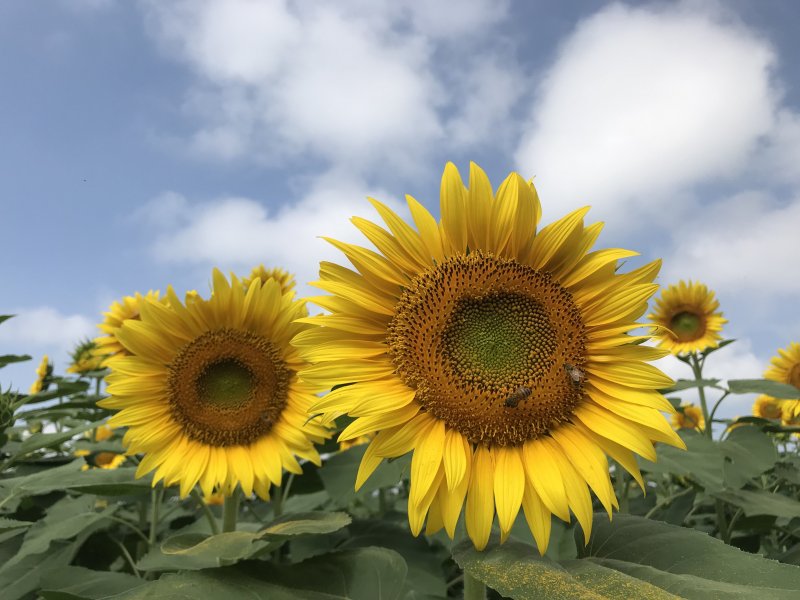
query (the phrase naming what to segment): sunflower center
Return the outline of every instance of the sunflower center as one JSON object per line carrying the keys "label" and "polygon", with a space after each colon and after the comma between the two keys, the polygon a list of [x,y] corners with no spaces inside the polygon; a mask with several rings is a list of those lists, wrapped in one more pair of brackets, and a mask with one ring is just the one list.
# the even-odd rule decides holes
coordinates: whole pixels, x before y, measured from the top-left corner
{"label": "sunflower center", "polygon": [[701,316],[689,311],[682,311],[675,314],[670,321],[670,328],[675,334],[680,341],[692,341],[702,336],[703,332],[703,320]]}
{"label": "sunflower center", "polygon": [[585,333],[582,317],[569,292],[553,281],[550,275],[514,261],[478,251],[453,257],[418,276],[404,292],[389,327],[388,345],[398,374],[407,385],[417,390],[417,399],[426,411],[460,432],[474,443],[516,445],[544,434],[554,426],[567,420],[583,397],[583,366],[585,362]]}
{"label": "sunflower center", "polygon": [[286,401],[290,381],[293,374],[269,340],[254,333],[225,328],[206,332],[184,346],[169,366],[169,400],[172,414],[187,436],[194,440],[214,446],[247,445],[268,433],[281,414]]}

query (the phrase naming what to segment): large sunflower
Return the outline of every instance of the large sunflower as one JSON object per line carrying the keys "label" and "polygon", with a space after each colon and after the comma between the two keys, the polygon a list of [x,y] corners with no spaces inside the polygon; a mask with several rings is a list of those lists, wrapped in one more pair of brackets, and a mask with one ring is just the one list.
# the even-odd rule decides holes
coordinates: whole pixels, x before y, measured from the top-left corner
{"label": "large sunflower", "polygon": [[238,483],[247,496],[254,491],[266,500],[271,485],[281,484],[282,468],[298,474],[302,472],[295,455],[320,464],[319,456],[313,445],[329,435],[326,428],[313,422],[306,425],[307,409],[316,398],[314,386],[299,381],[295,372],[305,364],[288,341],[310,326],[292,321],[308,314],[303,301],[294,301],[290,294],[282,294],[278,281],[255,282],[246,290],[234,275],[230,284],[219,270],[213,271],[213,294],[208,301],[198,297],[184,306],[171,288],[167,291],[168,305],[146,298],[140,304],[140,319],[124,321],[115,334],[128,355],[110,361],[112,372],[107,378],[110,398],[99,402],[102,407],[121,410],[109,420],[110,427],[128,426],[124,439],[129,454],[144,453],[136,475],[141,476],[155,469],[154,484],[163,479],[166,485],[180,483],[180,495],[185,496],[198,482],[207,497],[217,488],[230,495]]}
{"label": "large sunflower", "polygon": [[697,352],[716,347],[721,338],[720,333],[723,324],[727,322],[723,317],[714,293],[701,283],[685,282],[681,280],[677,285],[672,285],[663,289],[660,297],[656,300],[654,310],[648,317],[654,323],[661,326],[656,337],[660,346],[667,349],[674,354]]}
{"label": "large sunflower", "polygon": [[[800,388],[800,343],[792,342],[786,349],[778,349],[778,355],[771,358],[771,365],[764,373],[764,378],[792,385],[796,387]],[[800,417],[800,400],[784,401],[784,412],[791,417]]]}
{"label": "large sunflower", "polygon": [[351,384],[337,388],[311,408],[331,419],[344,412],[358,418],[341,433],[340,442],[377,431],[363,458],[355,486],[360,487],[382,460],[413,451],[408,513],[412,533],[419,534],[426,518],[429,533],[444,527],[451,538],[465,500],[467,532],[479,550],[486,546],[496,511],[503,540],[522,507],[541,552],[548,546],[551,513],[569,521],[572,509],[588,538],[592,517],[591,487],[608,513],[617,502],[610,483],[606,454],[611,456],[642,482],[632,450],[655,461],[653,440],[684,446],[658,410],[674,410],[657,391],[673,382],[648,362],[668,353],[639,343],[645,338],[630,336],[656,287],[652,282],[661,264],[657,260],[627,274],[617,274],[618,260],[637,254],[620,248],[589,252],[603,224],[584,225],[585,207],[536,232],[541,210],[535,187],[513,172],[494,194],[486,174],[473,163],[467,191],[454,164],[447,164],[442,178],[440,223],[421,204],[407,197],[416,231],[380,202],[371,200],[389,230],[357,217],[352,221],[380,252],[333,240],[357,271],[323,261],[317,286],[333,294],[310,299],[332,313],[300,320],[320,326],[302,333],[292,341],[312,365],[299,373],[309,385]]}

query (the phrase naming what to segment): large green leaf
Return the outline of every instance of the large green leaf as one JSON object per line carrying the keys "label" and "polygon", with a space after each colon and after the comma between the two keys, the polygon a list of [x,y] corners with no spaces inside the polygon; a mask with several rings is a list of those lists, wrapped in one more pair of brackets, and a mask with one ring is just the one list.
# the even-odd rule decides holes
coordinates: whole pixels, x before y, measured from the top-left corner
{"label": "large green leaf", "polygon": [[482,552],[476,551],[469,540],[456,545],[452,557],[466,573],[483,582],[504,596],[518,600],[569,600],[577,598],[589,600],[642,598],[667,599],[675,597],[652,585],[616,571],[583,561],[569,560],[560,564],[540,555],[533,546],[516,542],[499,545],[495,542]]}
{"label": "large green leaf", "polygon": [[761,490],[749,490],[740,489],[736,490],[724,490],[712,493],[714,497],[741,508],[746,516],[759,515],[766,515],[789,518],[800,517],[800,502],[786,496]]}
{"label": "large green leaf", "polygon": [[416,537],[412,536],[407,526],[376,519],[370,520],[356,521],[348,528],[350,535],[339,547],[344,548],[376,546],[392,549],[402,555],[408,566],[408,585],[414,592],[431,597],[446,597],[446,583],[442,563],[447,556],[437,552],[437,548],[430,545],[424,536]]}
{"label": "large green leaf", "polygon": [[[367,446],[361,445],[336,454],[329,458],[318,472],[326,491],[337,506],[345,506],[357,496],[354,486],[359,465]],[[385,460],[374,472],[358,492],[360,496],[366,495],[379,488],[395,485],[399,482],[410,461],[410,455],[390,461]]]}
{"label": "large green leaf", "polygon": [[639,462],[642,469],[650,473],[690,477],[708,490],[721,490],[724,486],[724,456],[718,444],[701,435],[694,432],[685,432],[682,436],[687,446],[686,451],[663,445],[658,448],[657,459],[655,463],[640,458]]}
{"label": "large green leaf", "polygon": [[177,534],[164,541],[159,548],[153,549],[140,560],[137,566],[144,570],[194,570],[217,567],[221,561],[235,561],[254,556],[264,551],[278,546],[289,537],[332,533],[348,525],[351,520],[348,514],[337,512],[328,513],[320,511],[296,514],[286,514],[258,531],[239,531],[210,535],[194,532]]}
{"label": "large green leaf", "polygon": [[742,379],[738,380],[728,380],[727,382],[730,392],[736,394],[742,394],[753,393],[764,394],[781,399],[795,399],[800,398],[800,389],[792,385],[765,379]]}
{"label": "large green leaf", "polygon": [[773,440],[756,426],[741,426],[731,431],[727,439],[719,444],[721,450],[726,459],[724,465],[724,478],[727,486],[733,488],[743,487],[748,481],[774,467],[778,457]]}
{"label": "large green leaf", "polygon": [[235,597],[255,600],[396,600],[401,593],[406,575],[406,566],[401,556],[394,551],[383,548],[360,548],[322,555],[293,565],[279,565],[258,561],[210,570],[187,572],[163,576],[158,580],[115,596],[115,600],[167,599],[172,600],[230,600]]}
{"label": "large green leaf", "polygon": [[69,566],[46,571],[41,577],[41,595],[47,600],[105,600],[123,592],[128,591],[145,584],[144,580],[127,574],[115,572],[95,571],[81,567]]}
{"label": "large green leaf", "polygon": [[46,516],[27,530],[23,543],[16,555],[0,567],[0,574],[18,564],[28,556],[40,554],[48,550],[51,543],[58,540],[65,540],[73,538],[84,532],[90,532],[96,529],[95,525],[102,522],[115,511],[117,507],[110,507],[102,512],[94,512],[93,507],[94,501],[83,498],[74,498],[66,497],[51,507]]}
{"label": "large green leaf", "polygon": [[42,575],[53,569],[65,566],[70,563],[84,540],[80,538],[73,542],[56,541],[52,544],[47,552],[39,555],[30,555],[8,568],[2,568],[0,575],[0,596],[5,600],[17,600],[23,598],[32,598],[31,593],[39,587]]}
{"label": "large green leaf", "polygon": [[150,490],[152,483],[152,474],[135,480],[135,467],[121,467],[117,469],[91,469],[83,472],[81,468],[86,462],[82,460],[76,460],[67,464],[43,470],[29,475],[0,480],[0,507],[16,498],[47,493],[57,490],[71,490],[83,493],[113,496],[139,494],[145,494]]}
{"label": "large green leaf", "polygon": [[599,514],[596,519],[585,559],[601,566],[612,568],[646,581],[684,598],[704,600],[708,598],[732,598],[795,599],[800,588],[800,567],[787,565],[739,550],[701,532],[629,515],[615,515],[612,523]]}

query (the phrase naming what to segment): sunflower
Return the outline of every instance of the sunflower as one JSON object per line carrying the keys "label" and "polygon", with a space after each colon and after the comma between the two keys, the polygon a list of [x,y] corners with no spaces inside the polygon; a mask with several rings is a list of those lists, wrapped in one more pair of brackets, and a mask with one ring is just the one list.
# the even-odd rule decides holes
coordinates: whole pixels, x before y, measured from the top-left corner
{"label": "sunflower", "polygon": [[667,349],[675,355],[693,352],[701,352],[707,349],[716,347],[721,338],[720,333],[723,324],[727,322],[718,310],[720,304],[715,298],[714,292],[709,290],[706,285],[699,283],[685,282],[681,280],[678,284],[663,289],[660,298],[656,299],[654,311],[647,317],[654,323],[660,326],[656,337],[660,346]]}
{"label": "sunflower", "polygon": [[672,414],[672,426],[676,429],[688,429],[702,431],[705,429],[705,421],[701,409],[697,406],[693,404],[683,404],[676,412]]}
{"label": "sunflower", "polygon": [[115,334],[127,354],[110,362],[112,373],[107,376],[109,398],[98,403],[105,408],[120,410],[108,421],[111,427],[129,427],[123,439],[129,454],[144,453],[136,476],[155,470],[154,484],[163,479],[166,485],[179,484],[182,498],[199,482],[205,496],[210,496],[215,488],[230,496],[238,484],[248,497],[253,491],[266,500],[271,485],[281,485],[282,467],[295,474],[302,472],[296,456],[321,464],[313,444],[329,436],[327,428],[313,422],[306,425],[308,407],[316,398],[317,388],[299,381],[295,372],[304,365],[296,350],[288,344],[292,337],[310,326],[292,322],[308,314],[303,301],[294,301],[290,294],[282,294],[278,281],[255,282],[246,290],[234,275],[229,283],[219,270],[214,270],[212,296],[207,300],[198,297],[184,306],[171,288],[167,291],[168,305],[147,298],[140,305],[140,320],[126,320]]}
{"label": "sunflower", "polygon": [[569,522],[572,509],[588,538],[592,522],[591,488],[609,514],[617,502],[611,486],[606,455],[613,457],[643,484],[632,450],[655,461],[654,440],[684,447],[658,410],[675,411],[657,390],[670,386],[671,380],[648,362],[669,353],[638,343],[647,338],[630,336],[658,285],[652,283],[661,265],[658,260],[626,274],[617,274],[618,260],[637,254],[621,248],[589,252],[603,224],[584,225],[585,207],[536,232],[541,209],[535,188],[516,173],[510,174],[495,194],[485,173],[473,163],[467,190],[454,164],[445,166],[441,190],[441,223],[411,196],[407,199],[416,230],[380,202],[370,200],[389,228],[355,217],[353,223],[380,252],[333,240],[357,271],[323,261],[317,286],[331,294],[309,299],[331,312],[300,320],[320,326],[303,332],[292,341],[312,365],[299,373],[309,385],[340,386],[316,403],[311,411],[324,413],[325,422],[345,413],[357,418],[341,432],[339,442],[377,431],[362,460],[355,485],[358,489],[383,460],[412,452],[408,509],[410,528],[417,536],[426,518],[430,534],[444,527],[451,539],[464,504],[467,531],[477,549],[486,547],[496,512],[502,539],[506,538],[521,507],[542,553],[548,544],[551,513]]}
{"label": "sunflower", "polygon": [[[792,385],[800,389],[800,343],[792,342],[787,348],[778,350],[778,355],[771,358],[771,365],[764,373],[764,378],[775,381]],[[800,417],[800,400],[784,401],[784,409],[792,417]],[[800,390],[797,395],[800,396]]]}
{"label": "sunflower", "polygon": [[29,392],[31,394],[35,394],[46,388],[47,380],[52,375],[52,365],[50,364],[48,355],[44,355],[39,365],[36,370],[37,379],[34,382],[30,387]]}
{"label": "sunflower", "polygon": [[92,340],[87,339],[77,344],[71,355],[72,361],[70,365],[67,369],[68,373],[83,375],[104,368],[104,363],[105,357],[98,352],[97,344]]}
{"label": "sunflower", "polygon": [[263,264],[252,269],[249,277],[243,279],[242,283],[247,289],[253,280],[260,280],[262,284],[270,279],[277,281],[280,285],[282,293],[286,293],[294,289],[296,284],[292,274],[280,268],[266,269]]}
{"label": "sunflower", "polygon": [[85,471],[93,468],[97,468],[109,470],[116,469],[124,463],[126,459],[124,454],[106,451],[102,452],[93,453],[86,451],[76,451],[75,455],[84,457],[87,463],[81,466],[81,470]]}
{"label": "sunflower", "polygon": [[141,303],[145,300],[159,301],[164,302],[166,298],[160,299],[160,292],[151,290],[144,295],[137,292],[132,296],[126,296],[120,301],[113,302],[107,312],[103,313],[105,318],[103,322],[97,326],[105,335],[95,338],[96,349],[95,354],[106,359],[116,355],[127,355],[127,350],[117,339],[115,333],[127,319],[139,319]]}
{"label": "sunflower", "polygon": [[782,419],[783,411],[782,401],[767,395],[760,395],[753,404],[752,413],[755,416],[767,419]]}

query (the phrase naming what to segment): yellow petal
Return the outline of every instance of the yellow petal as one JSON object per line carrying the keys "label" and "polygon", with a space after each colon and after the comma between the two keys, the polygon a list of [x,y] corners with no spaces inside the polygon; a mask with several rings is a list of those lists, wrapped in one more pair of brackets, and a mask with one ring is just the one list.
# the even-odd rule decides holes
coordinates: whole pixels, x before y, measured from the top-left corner
{"label": "yellow petal", "polygon": [[528,480],[549,510],[565,522],[570,522],[569,506],[561,474],[550,457],[548,450],[544,446],[541,440],[530,440],[523,445],[523,462]]}
{"label": "yellow petal", "polygon": [[460,484],[462,479],[467,471],[467,458],[469,451],[468,442],[461,433],[453,429],[447,429],[444,447],[444,456],[443,460],[447,486],[449,490],[453,490]]}
{"label": "yellow petal", "polygon": [[642,432],[641,427],[591,403],[584,403],[573,412],[574,416],[578,419],[589,429],[600,435],[636,452],[653,463],[656,459],[655,451],[649,438]]}
{"label": "yellow petal", "polygon": [[441,263],[444,259],[441,237],[436,220],[417,200],[410,196],[406,195],[406,199],[411,215],[415,222],[421,239],[427,250],[430,257],[434,259],[437,263]]}
{"label": "yellow petal", "polygon": [[472,449],[467,446],[466,464],[465,473],[458,485],[451,490],[447,486],[446,481],[442,480],[439,493],[441,511],[445,529],[449,537],[453,539],[458,521],[469,486],[473,459]]}
{"label": "yellow petal", "polygon": [[448,162],[445,167],[441,182],[440,201],[441,229],[443,244],[448,254],[462,254],[466,250],[468,234],[467,225],[466,192],[458,170],[453,163]]}
{"label": "yellow petal", "polygon": [[489,449],[482,445],[478,445],[474,454],[466,505],[465,519],[467,532],[475,547],[479,552],[486,547],[490,535],[494,512],[493,488],[494,474],[494,462],[492,454]]}
{"label": "yellow petal", "polygon": [[420,439],[414,451],[411,464],[409,504],[419,505],[427,494],[431,487],[435,476],[439,469],[442,462],[445,437],[445,425],[443,421],[437,419],[431,428],[427,430],[426,435]]}
{"label": "yellow petal", "polygon": [[525,474],[520,454],[521,448],[506,446],[502,446],[495,449],[494,497],[501,534],[509,532],[515,520],[520,508],[525,486]]}
{"label": "yellow petal", "polygon": [[538,552],[543,556],[547,549],[551,532],[551,513],[545,506],[539,497],[532,485],[529,483],[525,486],[525,490],[522,501],[525,518],[537,544]]}

